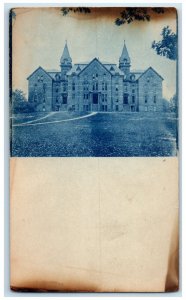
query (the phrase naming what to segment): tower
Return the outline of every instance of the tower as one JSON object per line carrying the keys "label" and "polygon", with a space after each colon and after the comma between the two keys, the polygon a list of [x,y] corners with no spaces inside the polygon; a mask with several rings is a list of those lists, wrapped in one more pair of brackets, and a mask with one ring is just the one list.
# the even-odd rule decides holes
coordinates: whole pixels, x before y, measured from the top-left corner
{"label": "tower", "polygon": [[119,59],[119,66],[120,70],[124,72],[127,77],[128,77],[129,73],[130,73],[130,69],[131,63],[130,58],[128,53],[127,48],[125,44],[125,40],[124,43],[124,44],[123,48],[122,53]]}
{"label": "tower", "polygon": [[64,77],[66,77],[66,73],[72,68],[72,60],[70,56],[67,44],[67,41],[66,41],[62,56],[61,57],[60,62],[61,72],[61,76],[62,80],[67,78]]}

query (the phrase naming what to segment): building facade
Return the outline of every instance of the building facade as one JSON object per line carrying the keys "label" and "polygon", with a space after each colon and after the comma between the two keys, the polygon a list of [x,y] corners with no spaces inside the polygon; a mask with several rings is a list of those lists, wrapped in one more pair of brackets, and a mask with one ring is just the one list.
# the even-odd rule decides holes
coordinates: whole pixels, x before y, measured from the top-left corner
{"label": "building facade", "polygon": [[86,63],[72,64],[72,60],[69,53],[68,47],[66,42],[60,62],[61,71],[51,70],[45,70],[41,67],[37,68],[28,78],[28,101],[36,104],[37,111],[56,111],[63,110],[86,111],[100,111],[104,112],[109,111],[123,112],[158,111],[163,111],[162,90],[162,82],[163,78],[151,67],[143,71],[131,70],[131,62],[125,42],[123,48],[122,53],[119,59],[119,65],[112,63],[102,62],[96,58]]}

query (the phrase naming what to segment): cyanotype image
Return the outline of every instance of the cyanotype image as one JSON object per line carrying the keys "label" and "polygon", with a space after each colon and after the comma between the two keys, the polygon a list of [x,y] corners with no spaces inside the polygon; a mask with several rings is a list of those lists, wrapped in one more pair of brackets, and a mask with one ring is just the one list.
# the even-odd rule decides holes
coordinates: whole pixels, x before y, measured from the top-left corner
{"label": "cyanotype image", "polygon": [[12,81],[10,102],[11,114],[11,156],[16,157],[143,157],[176,156],[178,151],[178,132],[177,128],[178,118],[177,43],[177,17],[175,8],[131,8],[19,8],[11,11],[10,18],[12,61]]}

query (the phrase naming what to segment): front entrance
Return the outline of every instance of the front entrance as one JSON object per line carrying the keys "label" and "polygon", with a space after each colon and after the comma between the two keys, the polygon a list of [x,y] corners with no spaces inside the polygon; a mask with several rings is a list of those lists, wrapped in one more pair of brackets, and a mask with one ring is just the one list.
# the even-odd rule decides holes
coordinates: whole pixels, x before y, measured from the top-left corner
{"label": "front entrance", "polygon": [[92,109],[90,110],[94,111],[98,111],[100,109],[98,109],[99,95],[98,93],[93,93],[92,96]]}
{"label": "front entrance", "polygon": [[98,93],[93,93],[93,104],[98,104]]}

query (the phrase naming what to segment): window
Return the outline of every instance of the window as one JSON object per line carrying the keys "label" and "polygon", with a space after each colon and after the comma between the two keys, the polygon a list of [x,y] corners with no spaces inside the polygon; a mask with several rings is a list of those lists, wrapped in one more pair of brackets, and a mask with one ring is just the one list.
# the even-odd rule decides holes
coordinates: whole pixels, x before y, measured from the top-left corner
{"label": "window", "polygon": [[43,74],[40,78],[41,81],[43,81]]}
{"label": "window", "polygon": [[115,85],[115,90],[118,91],[118,84]]}
{"label": "window", "polygon": [[58,93],[59,89],[57,87],[56,89],[56,93]]}
{"label": "window", "polygon": [[97,81],[93,83],[93,90],[96,90],[97,92],[98,88],[98,82]]}
{"label": "window", "polygon": [[89,85],[87,81],[86,82],[85,80],[84,85],[83,87],[84,91],[88,91],[89,89]]}
{"label": "window", "polygon": [[148,97],[149,96],[145,95],[145,103],[149,102],[148,101]]}
{"label": "window", "polygon": [[128,104],[128,94],[124,94],[123,101],[124,104]]}
{"label": "window", "polygon": [[83,109],[84,111],[88,111],[89,110],[89,106],[87,105],[83,105]]}
{"label": "window", "polygon": [[72,82],[72,90],[75,91],[75,82]]}
{"label": "window", "polygon": [[118,111],[119,108],[117,104],[115,107],[116,112],[117,111]]}
{"label": "window", "polygon": [[57,95],[56,99],[56,103],[60,102],[59,101],[59,97]]}
{"label": "window", "polygon": [[75,94],[72,94],[72,99],[75,99]]}
{"label": "window", "polygon": [[153,98],[154,103],[156,103],[156,99],[157,101],[156,96],[155,94],[154,96],[154,100]]}
{"label": "window", "polygon": [[132,103],[135,103],[135,97],[136,96],[132,95]]}
{"label": "window", "polygon": [[135,93],[135,89],[132,89],[132,93]]}
{"label": "window", "polygon": [[43,85],[43,89],[44,93],[46,92],[47,84],[45,82]]}
{"label": "window", "polygon": [[63,95],[63,104],[67,104],[67,95]]}
{"label": "window", "polygon": [[127,92],[127,85],[125,83],[124,87],[124,91]]}
{"label": "window", "polygon": [[145,107],[145,112],[149,111],[148,110],[148,107],[146,105]]}
{"label": "window", "polygon": [[34,102],[37,102],[37,98],[38,98],[36,93],[34,96]]}
{"label": "window", "polygon": [[88,94],[84,94],[84,99],[88,99]]}

